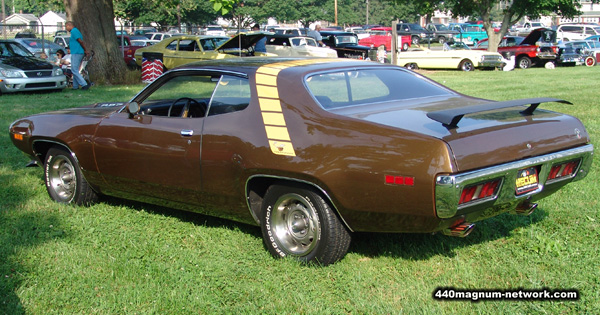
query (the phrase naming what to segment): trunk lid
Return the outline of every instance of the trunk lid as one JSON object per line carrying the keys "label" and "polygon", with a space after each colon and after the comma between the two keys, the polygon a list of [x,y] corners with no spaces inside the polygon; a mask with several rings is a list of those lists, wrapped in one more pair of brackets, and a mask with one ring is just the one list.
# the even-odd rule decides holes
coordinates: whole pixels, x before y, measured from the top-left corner
{"label": "trunk lid", "polygon": [[387,103],[336,110],[331,112],[427,135],[440,139],[448,144],[453,154],[458,171],[465,171],[513,161],[570,148],[589,143],[589,136],[582,123],[576,118],[563,114],[546,110],[538,109],[531,115],[520,113],[529,107],[523,106],[513,106],[465,114],[456,127],[446,127],[440,122],[429,118],[427,114],[451,109],[466,110],[493,105],[498,102],[458,95],[430,97],[409,100],[405,100],[401,103]]}

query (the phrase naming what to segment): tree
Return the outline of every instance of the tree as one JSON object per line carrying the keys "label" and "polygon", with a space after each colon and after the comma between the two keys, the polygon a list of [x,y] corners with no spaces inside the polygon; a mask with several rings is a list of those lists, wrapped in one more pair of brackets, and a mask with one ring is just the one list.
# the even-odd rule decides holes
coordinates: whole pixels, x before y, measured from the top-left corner
{"label": "tree", "polygon": [[94,59],[89,65],[93,79],[102,83],[114,84],[123,82],[127,70],[115,36],[113,5],[112,0],[64,0],[64,4],[67,16],[81,32],[87,49],[95,52]]}
{"label": "tree", "polygon": [[[452,13],[455,17],[459,16],[466,17],[478,17],[482,22],[487,32],[489,39],[489,51],[497,51],[499,43],[510,27],[526,16],[532,19],[538,18],[542,15],[549,15],[553,13],[561,16],[570,18],[580,13],[579,11],[580,5],[578,1],[566,0],[515,0],[511,1],[493,0],[448,0],[443,3]],[[492,25],[492,11],[499,6],[502,8],[502,25],[499,33],[494,32]]]}

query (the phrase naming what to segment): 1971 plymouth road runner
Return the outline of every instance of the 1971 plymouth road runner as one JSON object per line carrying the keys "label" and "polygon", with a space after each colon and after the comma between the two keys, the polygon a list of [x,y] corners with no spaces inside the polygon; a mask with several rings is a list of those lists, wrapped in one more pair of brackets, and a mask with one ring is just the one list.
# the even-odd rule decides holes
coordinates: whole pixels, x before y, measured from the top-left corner
{"label": "1971 plymouth road runner", "polygon": [[266,246],[275,257],[289,256],[305,262],[328,265],[344,257],[354,231],[441,233],[466,237],[475,222],[507,212],[529,214],[536,206],[536,201],[551,194],[570,182],[584,179],[591,166],[593,150],[587,130],[577,118],[537,108],[540,103],[565,101],[548,97],[506,101],[492,101],[463,95],[399,66],[347,59],[251,58],[208,61],[186,65],[167,72],[126,103],[101,103],[30,116],[13,122],[9,131],[13,143],[42,167],[49,196],[58,202],[86,205],[96,201],[99,195],[109,195],[179,208],[261,226]]}

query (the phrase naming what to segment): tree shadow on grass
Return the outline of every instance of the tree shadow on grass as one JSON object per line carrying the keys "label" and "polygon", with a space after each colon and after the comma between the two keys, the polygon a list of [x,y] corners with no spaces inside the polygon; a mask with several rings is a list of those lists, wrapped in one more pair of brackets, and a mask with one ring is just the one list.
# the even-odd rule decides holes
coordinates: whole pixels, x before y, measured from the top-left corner
{"label": "tree shadow on grass", "polygon": [[546,211],[539,208],[529,216],[512,215],[507,213],[478,222],[471,234],[464,238],[447,236],[440,233],[434,234],[401,234],[379,233],[354,233],[349,251],[372,258],[383,256],[397,258],[405,260],[425,260],[438,255],[454,258],[456,249],[492,241],[510,236],[512,232],[518,228],[528,226],[544,220],[548,215]]}
{"label": "tree shadow on grass", "polygon": [[22,185],[15,180],[16,176],[12,175],[0,175],[0,182],[5,183],[0,189],[0,234],[0,314],[22,314],[26,312],[17,291],[29,272],[24,265],[34,263],[21,261],[24,257],[21,253],[29,248],[37,246],[51,240],[64,237],[65,231],[58,218],[54,215],[43,210],[37,211],[26,210],[21,207],[29,197],[25,194],[31,189]]}

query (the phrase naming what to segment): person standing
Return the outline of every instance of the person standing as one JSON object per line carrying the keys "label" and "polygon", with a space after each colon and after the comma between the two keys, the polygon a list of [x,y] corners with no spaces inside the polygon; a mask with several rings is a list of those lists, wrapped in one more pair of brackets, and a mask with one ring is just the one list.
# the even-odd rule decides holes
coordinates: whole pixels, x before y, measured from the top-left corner
{"label": "person standing", "polygon": [[[254,51],[255,50],[257,52],[261,52],[266,53],[266,43],[267,37],[265,36],[260,39],[260,40],[256,42]],[[257,23],[253,25],[252,30],[253,31],[259,31],[260,29],[260,27],[258,23]]]}
{"label": "person standing", "polygon": [[73,74],[73,89],[78,89],[80,85],[83,90],[87,90],[89,86],[79,71],[81,63],[83,59],[87,54],[87,50],[85,46],[81,32],[75,27],[72,21],[66,21],[65,26],[66,30],[70,32],[71,36],[70,37],[69,45],[71,52],[71,70]]}
{"label": "person standing", "polygon": [[322,40],[322,37],[320,33],[321,29],[321,27],[318,23],[316,26],[315,24],[314,30],[311,30],[308,34],[308,36],[313,37],[321,47],[324,47],[325,45]]}

